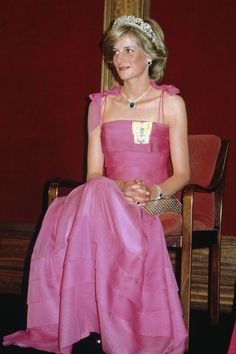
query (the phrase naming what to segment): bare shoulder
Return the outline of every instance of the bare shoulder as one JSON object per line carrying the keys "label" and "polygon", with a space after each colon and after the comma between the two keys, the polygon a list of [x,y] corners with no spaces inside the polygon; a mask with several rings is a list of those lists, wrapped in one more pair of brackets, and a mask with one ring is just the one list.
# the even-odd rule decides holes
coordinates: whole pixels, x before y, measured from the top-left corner
{"label": "bare shoulder", "polygon": [[103,117],[103,121],[106,121],[105,116],[109,115],[109,113],[112,107],[116,107],[117,103],[117,96],[111,95],[107,95],[103,97],[101,103],[101,116]]}
{"label": "bare shoulder", "polygon": [[168,94],[170,93],[165,93],[164,102],[165,108],[168,109],[174,109],[172,108],[179,109],[185,109],[185,102],[183,98],[179,95],[178,94],[174,95]]}
{"label": "bare shoulder", "polygon": [[186,121],[187,117],[186,111],[186,107],[184,99],[179,95],[171,95],[167,93],[165,93],[164,102],[164,113],[165,121],[169,124],[171,124],[175,122],[182,122]]}
{"label": "bare shoulder", "polygon": [[120,104],[121,100],[121,96],[120,95],[116,95],[108,94],[107,96],[103,98],[103,103],[104,101],[107,107],[115,105],[115,106]]}

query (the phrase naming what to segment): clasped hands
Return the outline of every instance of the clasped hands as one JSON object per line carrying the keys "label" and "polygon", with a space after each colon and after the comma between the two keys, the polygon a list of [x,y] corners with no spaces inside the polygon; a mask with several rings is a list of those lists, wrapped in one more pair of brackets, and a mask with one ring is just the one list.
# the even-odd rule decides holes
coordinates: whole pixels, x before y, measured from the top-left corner
{"label": "clasped hands", "polygon": [[151,192],[150,187],[145,184],[142,179],[136,179],[132,181],[123,181],[119,183],[119,186],[123,195],[128,202],[138,204],[142,206],[148,201],[150,201],[151,197]]}

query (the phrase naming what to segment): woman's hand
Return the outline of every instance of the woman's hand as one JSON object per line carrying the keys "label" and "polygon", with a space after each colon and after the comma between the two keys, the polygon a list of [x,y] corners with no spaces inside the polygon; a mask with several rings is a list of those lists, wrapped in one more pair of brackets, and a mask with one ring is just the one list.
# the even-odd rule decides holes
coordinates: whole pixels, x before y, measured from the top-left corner
{"label": "woman's hand", "polygon": [[146,202],[150,200],[150,193],[149,186],[145,185],[143,181],[139,179],[136,179],[132,181],[123,181],[118,183],[119,186],[123,195],[128,202],[144,205]]}

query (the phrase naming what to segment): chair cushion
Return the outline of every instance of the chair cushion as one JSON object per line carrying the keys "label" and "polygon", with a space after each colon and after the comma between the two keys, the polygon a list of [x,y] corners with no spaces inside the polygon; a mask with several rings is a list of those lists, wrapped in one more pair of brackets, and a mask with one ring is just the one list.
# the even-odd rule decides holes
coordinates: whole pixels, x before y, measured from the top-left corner
{"label": "chair cushion", "polygon": [[164,213],[166,214],[162,214],[159,216],[164,232],[165,236],[174,235],[181,235],[182,229],[182,216],[181,214],[173,213]]}

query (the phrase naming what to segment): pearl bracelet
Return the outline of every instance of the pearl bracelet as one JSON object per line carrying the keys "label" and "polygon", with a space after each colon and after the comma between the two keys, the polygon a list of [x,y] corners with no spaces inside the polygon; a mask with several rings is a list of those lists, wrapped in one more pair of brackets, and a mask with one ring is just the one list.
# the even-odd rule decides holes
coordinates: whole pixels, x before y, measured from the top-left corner
{"label": "pearl bracelet", "polygon": [[153,200],[159,200],[163,197],[163,193],[159,185],[155,185],[155,186],[157,190],[157,195],[155,199]]}

